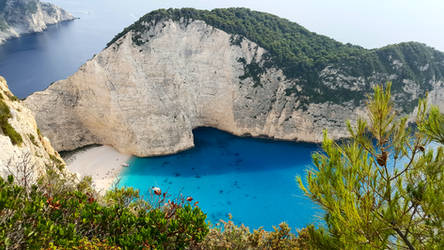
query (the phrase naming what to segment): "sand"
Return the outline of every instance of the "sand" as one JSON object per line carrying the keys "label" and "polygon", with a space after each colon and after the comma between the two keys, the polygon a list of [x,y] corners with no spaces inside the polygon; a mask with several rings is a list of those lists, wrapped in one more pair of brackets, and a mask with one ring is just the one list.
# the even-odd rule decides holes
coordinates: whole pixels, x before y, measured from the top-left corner
{"label": "sand", "polygon": [[67,167],[71,172],[76,173],[81,177],[87,176],[91,176],[97,191],[103,194],[115,184],[122,169],[124,164],[129,161],[131,156],[122,154],[117,151],[113,148],[109,146],[96,146],[90,147],[78,151],[64,158],[67,164]]}

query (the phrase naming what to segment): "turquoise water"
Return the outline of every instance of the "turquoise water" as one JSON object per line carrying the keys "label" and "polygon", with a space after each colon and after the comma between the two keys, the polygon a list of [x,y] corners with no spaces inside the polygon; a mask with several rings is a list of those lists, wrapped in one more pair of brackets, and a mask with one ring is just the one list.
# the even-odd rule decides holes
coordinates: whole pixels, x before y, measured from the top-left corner
{"label": "turquoise water", "polygon": [[233,220],[237,225],[242,223],[252,229],[262,226],[269,231],[274,226],[285,220],[294,229],[303,227],[308,224],[317,222],[316,215],[321,215],[320,209],[302,194],[295,180],[296,175],[305,176],[305,170],[311,165],[311,153],[319,149],[315,144],[284,142],[247,138],[241,138],[210,128],[199,128],[194,131],[196,148],[170,156],[145,158],[133,158],[130,163],[130,167],[124,170],[121,176],[120,186],[128,186],[138,188],[145,196],[149,197],[148,190],[155,185],[173,196],[181,193],[186,196],[192,196],[207,215],[208,219],[214,224],[221,219],[226,220],[230,212],[233,216]]}

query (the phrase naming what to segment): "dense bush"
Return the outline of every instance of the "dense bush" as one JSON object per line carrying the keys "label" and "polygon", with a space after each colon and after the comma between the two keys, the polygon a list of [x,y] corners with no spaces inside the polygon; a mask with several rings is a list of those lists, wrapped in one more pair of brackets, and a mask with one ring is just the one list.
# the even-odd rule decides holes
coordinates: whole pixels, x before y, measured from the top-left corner
{"label": "dense bush", "polygon": [[65,186],[52,182],[42,181],[28,190],[15,184],[12,175],[6,180],[0,178],[0,248],[20,249],[27,248],[63,247],[68,248],[90,244],[103,244],[109,246],[118,246],[128,249],[150,247],[176,249],[193,246],[202,241],[208,232],[208,226],[205,222],[206,216],[199,208],[185,203],[166,202],[163,207],[154,208],[148,203],[141,200],[137,191],[130,189],[117,189],[110,191],[102,201],[98,201],[96,196],[86,191],[83,185],[60,190]]}
{"label": "dense bush", "polygon": [[278,227],[274,227],[274,231],[268,232],[261,228],[254,230],[251,232],[248,227],[243,225],[239,226],[235,225],[230,219],[228,222],[221,221],[222,227],[218,226],[210,229],[209,233],[202,243],[198,246],[203,249],[306,249],[308,248],[306,236],[308,236],[306,228],[298,232],[299,233],[298,238],[295,234],[291,233],[291,230],[286,223],[281,223]]}
{"label": "dense bush", "polygon": [[[1,99],[0,100],[0,128],[5,135],[9,137],[13,145],[20,145],[24,141],[23,140],[20,134],[12,127],[8,121],[8,119],[12,117],[10,110],[7,104]],[[0,96],[2,96],[1,93]]]}

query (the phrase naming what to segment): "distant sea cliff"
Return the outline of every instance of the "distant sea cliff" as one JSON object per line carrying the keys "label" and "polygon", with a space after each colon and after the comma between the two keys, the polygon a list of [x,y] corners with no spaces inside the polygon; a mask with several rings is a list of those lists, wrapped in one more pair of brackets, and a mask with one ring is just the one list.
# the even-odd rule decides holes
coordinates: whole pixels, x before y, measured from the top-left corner
{"label": "distant sea cliff", "polygon": [[23,34],[36,32],[40,32],[46,29],[48,25],[75,19],[70,13],[52,4],[41,2],[38,0],[0,0],[0,44],[10,38],[17,37]]}

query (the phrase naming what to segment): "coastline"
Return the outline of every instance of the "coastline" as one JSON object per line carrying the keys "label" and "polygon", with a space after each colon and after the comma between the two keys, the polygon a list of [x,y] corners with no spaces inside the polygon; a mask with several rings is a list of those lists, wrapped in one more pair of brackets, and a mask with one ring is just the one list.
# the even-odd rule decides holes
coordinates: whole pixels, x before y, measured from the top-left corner
{"label": "coastline", "polygon": [[47,23],[45,28],[44,28],[40,31],[32,31],[21,33],[8,33],[0,31],[0,46],[11,40],[16,39],[22,38],[22,37],[27,35],[31,35],[44,32],[51,26],[55,26],[56,25],[73,21],[74,21],[81,18],[79,17],[72,17],[74,18],[62,20],[54,23]]}
{"label": "coastline", "polygon": [[103,194],[113,185],[123,168],[123,164],[127,163],[130,160],[131,156],[120,153],[112,147],[104,145],[95,145],[70,153],[63,157],[67,164],[67,168],[70,172],[78,174],[81,178],[85,176],[91,176],[92,178],[93,184],[98,192]]}

